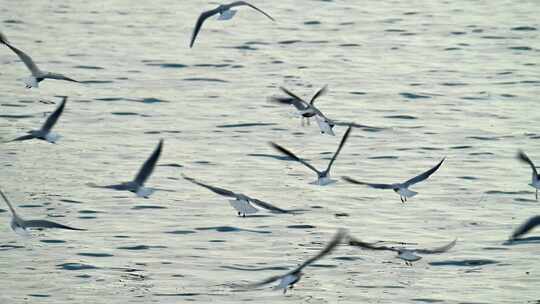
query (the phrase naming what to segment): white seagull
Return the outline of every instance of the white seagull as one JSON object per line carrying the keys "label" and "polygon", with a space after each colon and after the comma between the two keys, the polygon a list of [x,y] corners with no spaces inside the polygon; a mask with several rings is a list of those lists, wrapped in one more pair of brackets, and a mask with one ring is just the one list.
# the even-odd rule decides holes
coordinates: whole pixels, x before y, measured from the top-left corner
{"label": "white seagull", "polygon": [[335,236],[333,238],[330,243],[315,256],[307,260],[297,267],[283,275],[274,276],[267,279],[258,283],[250,284],[245,287],[250,288],[254,288],[262,286],[279,280],[280,281],[278,285],[274,287],[274,291],[275,290],[283,289],[283,293],[285,294],[288,288],[292,289],[296,283],[300,280],[303,274],[302,270],[307,266],[311,264],[325,256],[330,253],[341,243],[343,239],[346,235],[346,231],[343,229],[339,229]]}
{"label": "white seagull", "polygon": [[292,159],[301,163],[313,171],[317,174],[317,181],[313,182],[315,184],[322,185],[326,185],[336,182],[330,178],[330,171],[333,164],[339,154],[347,139],[352,129],[350,125],[344,134],[338,147],[336,151],[330,161],[327,167],[324,171],[320,171],[306,161],[299,158],[295,154],[281,146],[273,142],[269,142],[271,146],[280,152],[292,158]]}
{"label": "white seagull", "polygon": [[304,119],[307,120],[307,124],[310,125],[310,118],[316,115],[324,116],[320,110],[315,107],[314,103],[317,98],[323,95],[327,92],[327,85],[318,90],[308,103],[307,102],[285,88],[280,86],[280,89],[286,94],[290,97],[271,97],[270,101],[277,103],[292,105],[297,109],[302,117],[301,120],[301,124],[304,125]]}
{"label": "white seagull", "polygon": [[58,120],[60,116],[63,112],[68,97],[64,95],[62,101],[55,111],[51,113],[42,126],[40,130],[33,130],[27,131],[28,135],[23,135],[10,141],[21,141],[28,140],[36,138],[37,139],[44,140],[51,143],[55,143],[61,136],[58,134],[52,131],[52,129]]}
{"label": "white seagull", "polygon": [[519,240],[520,237],[536,227],[540,225],[540,215],[538,215],[530,218],[516,229],[514,231],[509,239],[511,241]]}
{"label": "white seagull", "polygon": [[405,261],[406,265],[412,266],[412,262],[415,262],[421,259],[422,257],[416,254],[436,254],[443,253],[449,250],[455,246],[457,239],[443,246],[432,249],[410,248],[401,247],[395,246],[377,246],[371,243],[363,242],[354,238],[349,236],[349,245],[360,247],[365,249],[376,250],[384,250],[393,251],[398,253],[397,257]]}
{"label": "white seagull", "polygon": [[213,192],[217,194],[229,197],[236,198],[229,201],[231,206],[237,211],[238,215],[244,217],[248,214],[253,214],[258,212],[258,209],[252,205],[255,205],[268,210],[272,212],[279,213],[289,213],[289,211],[282,209],[270,204],[248,196],[241,193],[236,193],[229,190],[205,184],[187,176],[183,175],[184,179],[185,179],[193,183],[208,189]]}
{"label": "white seagull", "polygon": [[20,59],[26,66],[30,71],[32,75],[27,79],[25,79],[26,88],[38,87],[40,82],[45,79],[49,79],[64,80],[74,82],[80,82],[73,79],[65,76],[61,74],[44,71],[40,70],[31,57],[22,51],[15,47],[10,44],[5,36],[0,32],[0,43],[4,44],[10,48],[14,52],[15,52]]}
{"label": "white seagull", "polygon": [[10,210],[12,215],[12,219],[10,225],[13,231],[25,233],[30,228],[42,229],[49,228],[54,228],[72,230],[77,230],[84,231],[85,229],[70,227],[65,225],[50,221],[46,220],[25,220],[17,214],[14,208],[4,193],[0,189],[0,194],[8,206]]}
{"label": "white seagull", "polygon": [[380,189],[391,189],[400,195],[400,198],[403,203],[408,200],[406,199],[414,196],[419,193],[408,189],[408,188],[413,185],[420,182],[425,180],[436,171],[441,166],[445,159],[444,157],[437,165],[430,169],[402,183],[386,184],[379,184],[362,182],[346,176],[343,177],[344,180],[355,184],[366,185],[373,188]]}
{"label": "white seagull", "polygon": [[153,152],[150,156],[144,163],[135,177],[134,180],[113,185],[101,186],[93,184],[88,184],[88,186],[96,188],[101,188],[117,190],[122,191],[129,191],[135,193],[139,197],[149,198],[149,197],[154,191],[155,189],[144,187],[145,180],[146,181],[152,173],[161,153],[163,144],[163,139],[160,139],[159,143]]}
{"label": "white seagull", "polygon": [[236,14],[236,10],[232,10],[233,7],[243,6],[247,6],[252,8],[256,10],[264,15],[271,20],[275,21],[271,16],[260,9],[249,3],[245,1],[236,1],[229,4],[223,4],[214,9],[203,12],[199,17],[196,22],[194,30],[192,36],[190,44],[191,49],[199,32],[205,20],[210,17],[214,15],[219,14],[218,20],[228,20],[232,18]]}
{"label": "white seagull", "polygon": [[538,192],[540,188],[540,179],[536,168],[534,164],[530,159],[523,151],[519,150],[517,155],[518,159],[519,160],[528,164],[529,164],[532,170],[532,179],[530,184],[529,185],[534,188],[536,189],[536,199],[538,202]]}

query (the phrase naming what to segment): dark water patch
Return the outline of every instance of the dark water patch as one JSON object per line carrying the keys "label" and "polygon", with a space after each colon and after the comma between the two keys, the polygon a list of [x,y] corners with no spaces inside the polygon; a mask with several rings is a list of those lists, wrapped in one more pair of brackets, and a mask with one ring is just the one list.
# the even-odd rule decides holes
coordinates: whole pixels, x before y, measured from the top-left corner
{"label": "dark water patch", "polygon": [[400,29],[387,29],[383,31],[388,32],[394,32],[401,33],[406,32],[406,30]]}
{"label": "dark water patch", "polygon": [[20,208],[38,208],[43,207],[43,205],[33,204],[24,204],[22,205],[17,206]]}
{"label": "dark water patch", "polygon": [[309,267],[318,268],[337,268],[338,266],[338,265],[322,264],[313,264],[309,265]]}
{"label": "dark water patch", "polygon": [[173,163],[169,163],[171,164],[161,164],[156,166],[168,167],[181,168],[184,166],[179,164]]}
{"label": "dark water patch", "polygon": [[288,156],[275,155],[265,154],[256,153],[253,153],[251,154],[247,154],[247,156],[262,157],[271,158],[284,161],[290,161],[294,160],[290,157]]}
{"label": "dark water patch", "polygon": [[364,95],[368,94],[366,92],[356,91],[353,91],[349,92],[349,94],[356,95]]}
{"label": "dark water patch", "polygon": [[345,256],[343,257],[336,257],[332,258],[335,260],[344,261],[349,261],[364,260],[364,259],[360,257]]}
{"label": "dark water patch", "polygon": [[511,30],[516,31],[536,31],[537,29],[537,28],[530,26],[517,26],[519,27],[515,27],[511,28]]}
{"label": "dark water patch", "polygon": [[304,22],[304,25],[319,25],[322,23],[319,21],[314,20],[312,21],[308,21]]}
{"label": "dark water patch", "polygon": [[316,228],[316,226],[304,224],[305,225],[299,224],[301,225],[290,225],[286,226],[287,228],[294,229],[312,229]]}
{"label": "dark water patch", "polygon": [[224,243],[227,241],[223,240],[216,239],[214,240],[210,240],[207,242],[214,243]]}
{"label": "dark water patch", "polygon": [[14,115],[4,114],[0,114],[0,118],[15,119],[27,118],[31,118],[35,116],[31,115]]}
{"label": "dark water patch", "polygon": [[92,214],[105,213],[101,211],[89,210],[81,210],[79,211],[78,212],[78,213],[83,214]]}
{"label": "dark water patch", "polygon": [[215,82],[223,83],[227,83],[230,82],[225,80],[214,78],[206,78],[193,77],[189,78],[185,78],[182,80],[187,81],[196,81],[196,82],[200,81]]}
{"label": "dark water patch", "polygon": [[106,102],[115,101],[120,101],[124,100],[123,98],[115,97],[106,97],[104,98],[96,98],[93,100],[100,101],[108,101]]}
{"label": "dark water patch", "polygon": [[62,264],[56,265],[56,266],[65,270],[75,271],[82,270],[98,269],[99,268],[95,266],[90,264],[74,263],[64,263]]}
{"label": "dark water patch", "polygon": [[434,266],[449,266],[470,267],[475,267],[494,264],[498,264],[500,262],[499,261],[487,259],[472,259],[468,260],[450,260],[444,261],[430,262],[429,265]]}
{"label": "dark water patch", "polygon": [[139,113],[131,112],[111,112],[112,115],[125,116],[137,116],[141,115]]}
{"label": "dark water patch", "polygon": [[527,46],[514,46],[512,47],[508,47],[508,49],[513,50],[524,51],[528,51],[532,50],[532,48]]}
{"label": "dark water patch", "polygon": [[338,46],[343,47],[358,47],[362,46],[360,44],[350,43],[344,43],[346,44],[341,44]]}
{"label": "dark water patch", "polygon": [[161,99],[150,97],[149,98],[137,99],[129,99],[127,100],[131,101],[139,102],[147,104],[162,103],[168,103],[169,101]]}
{"label": "dark water patch", "polygon": [[101,70],[105,69],[103,67],[95,66],[79,65],[73,67],[75,68],[84,69],[97,70]]}
{"label": "dark water patch", "polygon": [[74,276],[79,278],[88,279],[92,277],[92,276],[88,274],[84,274],[80,275]]}
{"label": "dark water patch", "polygon": [[171,297],[186,297],[197,296],[202,295],[199,293],[153,293],[153,296]]}
{"label": "dark water patch", "polygon": [[40,242],[50,244],[60,244],[65,243],[67,242],[63,240],[47,239],[42,239],[44,240],[40,240]]}
{"label": "dark water patch", "polygon": [[441,85],[446,86],[454,87],[455,86],[466,86],[470,84],[458,82],[443,82],[445,83],[441,83]]}
{"label": "dark water patch", "polygon": [[24,248],[24,246],[19,245],[3,244],[1,245],[0,246],[0,251],[4,251],[13,249],[17,249]]}
{"label": "dark water patch", "polygon": [[178,68],[176,69],[184,68],[188,67],[188,65],[177,63],[164,63],[158,64],[154,63],[150,63],[145,65],[152,66],[158,66],[162,68]]}
{"label": "dark water patch", "polygon": [[347,213],[343,212],[344,213],[335,213],[334,216],[337,217],[347,217],[351,216]]}
{"label": "dark water patch", "polygon": [[67,199],[60,199],[59,201],[72,204],[83,204],[83,202],[75,200]]}
{"label": "dark water patch", "polygon": [[133,210],[138,210],[155,209],[167,209],[167,207],[155,205],[138,205],[131,208]]}
{"label": "dark water patch", "polygon": [[487,36],[485,36],[480,37],[484,39],[501,40],[508,39],[507,37],[501,36],[489,35],[485,35]]}
{"label": "dark water patch", "polygon": [[209,161],[195,161],[192,163],[196,164],[207,165],[214,165],[216,164]]}
{"label": "dark water patch", "polygon": [[229,266],[225,265],[227,266],[220,266],[220,268],[227,269],[245,271],[255,271],[253,272],[262,271],[274,270],[279,271],[285,271],[289,269],[288,267],[279,266],[267,267],[245,267],[233,266]]}
{"label": "dark water patch", "polygon": [[87,84],[109,84],[114,82],[115,81],[105,80],[88,80],[84,81],[80,81],[80,83]]}
{"label": "dark water patch", "polygon": [[499,138],[494,136],[490,137],[484,136],[468,136],[467,139],[472,139],[486,141],[495,141],[499,140]]}
{"label": "dark water patch", "polygon": [[398,94],[402,96],[403,97],[409,99],[427,99],[432,97],[430,96],[424,95],[412,93],[403,92]]}
{"label": "dark water patch", "polygon": [[520,83],[525,84],[540,84],[540,80],[522,80],[524,81],[520,81]]}
{"label": "dark water patch", "polygon": [[482,248],[482,250],[495,251],[503,251],[510,250],[509,248],[499,247],[486,247]]}
{"label": "dark water patch", "polygon": [[126,250],[147,250],[157,248],[168,248],[165,246],[158,246],[140,245],[135,245],[133,246],[124,246],[118,247],[115,249]]}
{"label": "dark water patch", "polygon": [[246,127],[265,126],[274,126],[278,124],[274,123],[242,123],[240,124],[232,124],[218,125],[215,127],[220,128],[241,128]]}
{"label": "dark water patch", "polygon": [[449,33],[452,35],[464,35],[468,33],[464,31],[463,31],[453,31]]}
{"label": "dark water patch", "polygon": [[24,22],[20,20],[11,19],[7,19],[3,21],[4,23],[11,24],[23,24]]}
{"label": "dark water patch", "polygon": [[375,156],[371,157],[368,157],[368,159],[397,159],[400,157],[396,156]]}
{"label": "dark water patch", "polygon": [[5,209],[1,209],[0,207],[0,213],[4,213],[8,211]]}
{"label": "dark water patch", "polygon": [[470,153],[467,155],[474,156],[489,156],[494,155],[493,153],[489,152],[472,152],[474,153]]}
{"label": "dark water patch", "polygon": [[245,229],[229,226],[217,226],[213,227],[203,227],[195,228],[195,230],[203,231],[210,230],[214,230],[218,232],[251,232],[255,233],[266,234],[271,233],[271,231],[261,230]]}
{"label": "dark water patch", "polygon": [[398,119],[413,120],[417,119],[416,117],[409,115],[391,115],[389,116],[384,116],[384,118],[394,119]]}
{"label": "dark water patch", "polygon": [[518,195],[531,194],[531,192],[527,191],[508,191],[492,190],[491,190],[483,192],[486,194],[495,194],[512,195]]}
{"label": "dark water patch", "polygon": [[414,302],[436,303],[442,303],[446,301],[442,300],[433,299],[425,298],[414,298],[410,300]]}
{"label": "dark water patch", "polygon": [[444,51],[450,51],[461,50],[461,48],[457,47],[447,47],[449,48],[445,48]]}
{"label": "dark water patch", "polygon": [[509,94],[502,94],[499,96],[507,98],[513,98],[517,97],[517,95]]}
{"label": "dark water patch", "polygon": [[221,68],[228,67],[231,65],[229,64],[196,64],[192,66],[197,67],[206,67]]}
{"label": "dark water patch", "polygon": [[111,257],[115,256],[113,254],[103,253],[97,253],[85,252],[81,252],[76,254],[80,256],[91,257]]}
{"label": "dark water patch", "polygon": [[532,199],[520,198],[514,198],[514,201],[519,202],[536,202],[536,199]]}
{"label": "dark water patch", "polygon": [[473,176],[458,176],[457,178],[465,180],[478,180],[478,178]]}
{"label": "dark water patch", "polygon": [[444,150],[443,148],[429,147],[421,147],[418,149],[428,151],[439,151]]}
{"label": "dark water patch", "polygon": [[28,294],[29,297],[43,298],[47,298],[51,296],[47,294]]}
{"label": "dark water patch", "polygon": [[449,148],[451,149],[458,150],[465,149],[469,149],[473,148],[473,146],[467,145],[463,145],[459,146],[454,146]]}
{"label": "dark water patch", "polygon": [[293,44],[298,43],[303,41],[299,40],[285,40],[283,41],[279,41],[278,44],[289,45],[289,44]]}
{"label": "dark water patch", "polygon": [[244,50],[253,51],[258,50],[258,48],[248,45],[240,45],[242,46],[227,47],[225,48],[233,49]]}
{"label": "dark water patch", "polygon": [[195,231],[191,230],[176,230],[172,231],[168,231],[164,233],[171,234],[180,235],[184,235],[196,233]]}

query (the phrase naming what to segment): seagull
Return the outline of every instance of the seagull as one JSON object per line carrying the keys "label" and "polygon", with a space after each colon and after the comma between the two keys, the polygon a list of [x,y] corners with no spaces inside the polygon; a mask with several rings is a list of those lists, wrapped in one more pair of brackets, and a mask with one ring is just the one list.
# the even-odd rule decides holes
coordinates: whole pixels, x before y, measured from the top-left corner
{"label": "seagull", "polygon": [[344,134],[342,139],[335,153],[329,163],[325,171],[320,171],[304,160],[301,159],[295,155],[295,154],[281,146],[273,142],[269,142],[271,146],[280,152],[292,158],[292,159],[301,163],[316,173],[318,177],[317,181],[313,182],[314,184],[323,185],[327,185],[336,181],[331,179],[330,178],[330,171],[333,164],[335,160],[339,154],[347,139],[352,129],[350,125]]}
{"label": "seagull", "polygon": [[0,194],[8,206],[12,214],[12,219],[10,225],[13,231],[18,232],[27,232],[27,228],[36,228],[38,229],[53,228],[84,231],[87,229],[83,229],[71,227],[61,224],[46,220],[25,220],[17,214],[14,208],[5,194],[0,190]]}
{"label": "seagull", "polygon": [[289,213],[289,211],[282,209],[265,202],[250,197],[241,193],[237,193],[221,188],[205,184],[187,176],[183,175],[184,179],[185,179],[193,183],[208,189],[213,192],[217,194],[229,197],[235,198],[234,200],[230,200],[230,205],[237,211],[238,215],[244,217],[248,214],[253,214],[258,212],[258,209],[253,206],[253,204],[260,207],[276,213]]}
{"label": "seagull", "polygon": [[327,92],[327,85],[318,90],[315,94],[311,99],[309,103],[299,97],[285,88],[280,86],[280,89],[286,94],[290,97],[274,97],[270,98],[270,101],[277,103],[292,105],[297,109],[302,117],[301,124],[304,125],[304,119],[306,119],[309,126],[310,122],[309,118],[314,116],[318,114],[322,114],[319,109],[314,106],[314,101],[319,97]]}
{"label": "seagull", "polygon": [[411,186],[415,184],[425,180],[436,171],[442,164],[445,159],[444,157],[436,166],[402,183],[386,184],[377,184],[362,182],[346,176],[343,177],[344,180],[354,184],[366,185],[373,188],[380,189],[391,189],[400,195],[402,203],[406,202],[408,197],[409,198],[414,196],[419,193],[408,189]]}
{"label": "seagull", "polygon": [[63,111],[68,97],[64,95],[61,103],[54,112],[49,115],[45,122],[39,130],[31,130],[27,132],[29,134],[18,137],[10,141],[21,141],[28,140],[36,138],[37,139],[44,140],[51,143],[55,143],[60,137],[60,135],[51,131],[54,126],[59,118]]}
{"label": "seagull", "polygon": [[349,245],[374,250],[385,250],[394,251],[398,253],[397,257],[405,261],[406,265],[412,266],[412,262],[415,262],[421,259],[422,257],[416,254],[434,254],[443,253],[449,250],[456,245],[457,239],[443,246],[433,249],[421,249],[417,248],[415,249],[411,248],[388,246],[377,246],[371,243],[363,242],[354,238],[349,236]]}
{"label": "seagull", "polygon": [[293,289],[294,285],[300,280],[303,274],[302,270],[307,266],[311,264],[325,256],[333,251],[337,245],[341,243],[347,232],[343,229],[339,229],[335,236],[333,238],[330,243],[328,243],[324,249],[320,251],[317,255],[307,260],[300,265],[296,268],[290,271],[283,275],[274,276],[267,279],[258,283],[250,284],[245,287],[252,288],[256,288],[279,280],[280,281],[278,285],[274,287],[274,291],[275,290],[283,289],[283,293],[285,294],[288,288]]}
{"label": "seagull", "polygon": [[537,171],[535,166],[528,156],[523,152],[524,151],[519,150],[517,155],[518,159],[519,160],[528,164],[529,164],[532,170],[532,180],[530,184],[529,185],[536,189],[536,199],[538,202],[538,192],[540,188],[540,179]]}
{"label": "seagull", "polygon": [[214,9],[203,12],[199,17],[196,22],[194,30],[192,36],[190,44],[191,49],[199,32],[202,26],[206,19],[214,15],[219,14],[218,20],[228,20],[232,18],[236,14],[236,10],[232,10],[233,7],[242,6],[248,6],[256,10],[264,15],[271,20],[276,21],[272,17],[260,9],[249,3],[245,1],[236,1],[229,4],[223,4]]}
{"label": "seagull", "polygon": [[536,227],[536,226],[540,225],[540,215],[538,215],[530,218],[525,222],[521,225],[514,231],[509,239],[510,241],[519,240],[520,237]]}
{"label": "seagull", "polygon": [[119,184],[103,186],[99,186],[94,184],[88,184],[88,186],[96,188],[101,188],[117,190],[124,191],[129,191],[135,193],[139,197],[149,198],[149,197],[154,191],[154,189],[144,187],[144,183],[152,173],[161,153],[163,144],[163,138],[159,142],[159,143],[153,152],[147,160],[146,160],[137,174],[134,180],[126,182]]}
{"label": "seagull", "polygon": [[32,75],[27,79],[25,80],[26,88],[39,87],[39,83],[45,79],[49,79],[64,80],[74,82],[80,82],[73,79],[65,76],[61,74],[44,71],[40,70],[31,57],[22,51],[15,47],[10,44],[4,34],[0,33],[0,43],[4,44],[9,47],[12,51],[16,53],[17,55],[30,71]]}

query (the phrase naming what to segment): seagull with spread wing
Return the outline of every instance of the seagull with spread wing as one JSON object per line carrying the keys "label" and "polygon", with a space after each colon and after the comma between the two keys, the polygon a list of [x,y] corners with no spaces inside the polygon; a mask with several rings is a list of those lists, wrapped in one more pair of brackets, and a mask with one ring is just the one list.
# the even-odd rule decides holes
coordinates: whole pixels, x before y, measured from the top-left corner
{"label": "seagull with spread wing", "polygon": [[245,1],[236,1],[231,3],[219,5],[217,8],[203,12],[199,17],[196,22],[194,30],[192,36],[190,44],[191,49],[199,32],[205,20],[217,14],[219,14],[218,20],[228,20],[232,18],[236,14],[236,10],[232,10],[232,8],[242,6],[247,6],[259,12],[264,15],[271,20],[275,21],[270,15],[260,9],[249,3]]}
{"label": "seagull with spread wing", "polygon": [[241,193],[236,193],[229,190],[209,185],[198,181],[192,178],[183,175],[184,179],[203,187],[215,193],[223,196],[230,197],[234,198],[234,200],[230,200],[230,205],[238,212],[238,216],[242,216],[244,217],[248,214],[253,214],[258,212],[258,209],[253,206],[254,205],[265,209],[275,213],[289,213],[289,211],[279,208],[271,204],[248,196]]}
{"label": "seagull with spread wing", "polygon": [[61,74],[44,71],[40,70],[31,57],[22,51],[10,44],[5,36],[0,32],[0,43],[4,44],[8,47],[15,53],[31,72],[31,76],[25,80],[26,88],[38,87],[40,82],[45,79],[49,79],[64,80],[74,82],[80,82],[68,77]]}
{"label": "seagull with spread wing", "polygon": [[313,171],[317,174],[317,181],[313,183],[320,185],[325,185],[336,182],[330,178],[330,171],[334,162],[339,154],[342,148],[347,140],[352,129],[350,125],[344,134],[338,147],[336,151],[330,161],[327,167],[324,171],[320,171],[310,164],[304,160],[298,157],[292,152],[277,144],[273,142],[270,142],[270,145],[278,151],[298,162],[304,165]]}
{"label": "seagull with spread wing", "polygon": [[302,117],[301,124],[304,125],[304,119],[307,120],[307,124],[310,125],[310,118],[316,115],[320,115],[321,117],[325,117],[323,113],[314,105],[315,100],[327,92],[327,85],[318,90],[309,102],[306,101],[294,94],[284,87],[279,87],[283,92],[289,96],[287,97],[271,97],[270,101],[277,103],[284,104],[293,105],[299,112]]}
{"label": "seagull with spread wing", "polygon": [[341,243],[343,239],[346,235],[346,231],[343,229],[339,229],[338,231],[331,241],[318,254],[307,260],[297,267],[283,275],[273,276],[265,280],[258,283],[250,284],[245,287],[250,288],[256,288],[276,281],[280,281],[278,285],[273,288],[276,290],[283,289],[283,293],[285,294],[288,288],[292,289],[296,283],[300,280],[303,274],[302,270],[306,267],[318,260],[329,254]]}
{"label": "seagull with spread wing", "polygon": [[349,235],[349,245],[360,247],[365,249],[376,250],[382,250],[393,251],[398,253],[397,257],[405,261],[406,265],[412,266],[412,262],[415,262],[421,259],[422,257],[416,254],[436,254],[443,253],[449,250],[455,246],[457,239],[443,246],[432,249],[410,248],[401,247],[393,246],[378,246],[372,243],[363,242],[354,238]]}
{"label": "seagull with spread wing", "polygon": [[354,184],[366,185],[372,188],[381,189],[391,189],[400,195],[400,198],[403,203],[408,200],[406,199],[414,196],[419,193],[408,189],[408,188],[413,185],[420,182],[425,180],[436,171],[437,171],[444,161],[445,159],[444,157],[437,165],[430,169],[402,183],[386,184],[380,184],[370,183],[359,181],[349,177],[345,176],[343,178],[344,180]]}
{"label": "seagull with spread wing", "polygon": [[154,191],[154,189],[145,187],[144,186],[145,181],[149,178],[153,171],[160,156],[162,150],[163,142],[162,138],[153,152],[150,156],[144,163],[137,174],[134,180],[118,184],[103,186],[92,184],[88,184],[88,186],[96,188],[101,188],[117,190],[122,191],[129,191],[135,193],[139,197],[149,198],[149,197]]}
{"label": "seagull with spread wing", "polygon": [[536,192],[536,199],[538,202],[538,193],[540,189],[540,179],[536,168],[534,164],[526,154],[521,150],[519,150],[517,156],[518,160],[528,164],[531,168],[532,172],[532,177],[531,182],[529,185],[534,188],[535,188]]}
{"label": "seagull with spread wing", "polygon": [[17,214],[13,206],[5,194],[0,190],[0,194],[5,202],[8,206],[10,210],[12,215],[12,219],[10,225],[13,231],[25,233],[28,229],[32,228],[39,229],[54,228],[71,230],[75,230],[84,231],[85,229],[76,228],[68,226],[54,222],[46,220],[25,220]]}
{"label": "seagull with spread wing", "polygon": [[21,141],[33,139],[37,139],[44,140],[51,143],[55,143],[60,137],[60,135],[52,131],[52,129],[58,120],[63,111],[68,97],[64,96],[62,101],[55,111],[51,113],[42,126],[39,130],[31,130],[27,132],[28,134],[16,138],[10,141]]}
{"label": "seagull with spread wing", "polygon": [[538,215],[530,218],[521,225],[516,229],[515,229],[510,238],[510,241],[518,240],[521,236],[526,234],[537,226],[539,226],[540,224],[540,215]]}

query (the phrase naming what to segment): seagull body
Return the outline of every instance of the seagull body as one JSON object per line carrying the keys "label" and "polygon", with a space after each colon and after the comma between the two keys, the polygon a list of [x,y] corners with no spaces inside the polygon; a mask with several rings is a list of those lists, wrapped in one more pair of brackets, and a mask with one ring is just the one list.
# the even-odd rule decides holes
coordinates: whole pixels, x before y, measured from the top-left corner
{"label": "seagull body", "polygon": [[213,186],[208,185],[191,178],[184,175],[184,179],[203,187],[215,193],[223,196],[235,198],[234,200],[230,200],[230,205],[237,211],[238,215],[244,217],[249,214],[253,214],[258,212],[258,209],[254,205],[265,209],[275,213],[289,213],[289,211],[282,209],[270,204],[248,196],[241,193],[236,193],[229,190]]}
{"label": "seagull body", "polygon": [[122,191],[129,191],[135,193],[138,197],[142,197],[147,198],[154,192],[155,189],[144,187],[145,180],[146,181],[152,173],[161,153],[163,144],[163,139],[161,139],[158,144],[158,145],[148,159],[144,163],[134,179],[134,180],[113,185],[101,186],[89,184],[89,186],[97,188],[101,188],[117,190]]}
{"label": "seagull body", "polygon": [[352,128],[350,125],[344,134],[342,139],[337,149],[329,163],[327,167],[324,171],[320,171],[314,167],[310,164],[296,156],[295,154],[281,146],[275,143],[271,142],[270,143],[271,146],[280,152],[290,157],[294,160],[301,163],[316,173],[318,178],[315,184],[322,185],[327,185],[336,181],[330,178],[330,171],[332,166],[334,162],[348,138],[349,135]]}
{"label": "seagull body", "polygon": [[536,227],[540,225],[540,215],[538,215],[530,218],[516,229],[512,234],[510,238],[510,241],[519,240],[519,238],[523,235],[524,235]]}
{"label": "seagull body", "polygon": [[44,140],[51,143],[55,143],[60,137],[60,135],[56,133],[52,132],[52,129],[56,123],[63,111],[67,100],[67,96],[64,96],[61,103],[54,112],[49,115],[45,122],[39,130],[31,130],[27,132],[28,134],[16,138],[11,141],[21,141],[33,139],[37,139]]}
{"label": "seagull body", "polygon": [[307,266],[311,264],[325,256],[333,251],[337,245],[339,245],[345,236],[346,234],[345,230],[340,229],[333,238],[330,243],[315,256],[307,260],[303,263],[294,269],[283,275],[274,276],[267,279],[258,283],[248,285],[247,288],[254,288],[262,286],[279,280],[279,284],[273,288],[274,290],[283,289],[284,295],[288,289],[292,289],[296,283],[300,280],[303,275],[302,270]]}
{"label": "seagull body", "polygon": [[359,240],[349,237],[349,244],[353,246],[360,247],[365,249],[376,250],[382,250],[393,251],[398,253],[397,257],[405,261],[407,265],[412,265],[412,263],[423,258],[416,254],[436,254],[445,252],[449,250],[456,245],[457,239],[443,246],[433,249],[425,249],[415,248],[417,249],[410,248],[391,246],[377,246],[371,243],[363,242]]}
{"label": "seagull body", "polygon": [[540,189],[540,179],[536,168],[534,164],[530,159],[523,151],[519,150],[517,155],[518,159],[519,160],[525,163],[529,164],[532,170],[532,177],[531,182],[529,185],[534,188],[535,188],[536,192],[536,199],[538,202],[538,193]]}
{"label": "seagull body", "polygon": [[65,76],[61,74],[44,71],[40,70],[31,57],[22,51],[10,44],[5,36],[0,32],[0,43],[4,44],[8,47],[15,53],[31,72],[31,76],[25,80],[26,88],[38,87],[40,82],[45,79],[49,79],[64,80],[74,82],[80,82],[73,79]]}
{"label": "seagull body", "polygon": [[27,232],[27,229],[32,228],[41,229],[50,228],[54,228],[72,230],[77,230],[84,231],[84,229],[75,228],[54,222],[46,220],[25,220],[17,214],[14,208],[5,194],[0,190],[0,194],[5,202],[8,206],[10,210],[12,215],[12,219],[10,225],[13,231],[18,232]]}
{"label": "seagull body", "polygon": [[261,13],[271,20],[275,21],[272,17],[260,9],[250,4],[245,1],[236,1],[229,4],[223,4],[214,9],[203,12],[199,17],[196,22],[194,30],[192,36],[190,44],[191,49],[199,32],[205,20],[213,16],[214,15],[219,14],[218,20],[228,20],[232,18],[236,13],[236,11],[231,9],[234,7],[243,6],[247,6]]}
{"label": "seagull body", "polygon": [[356,180],[346,176],[342,178],[351,183],[355,184],[366,185],[372,188],[381,189],[391,189],[400,195],[400,198],[403,203],[407,201],[407,198],[410,198],[414,196],[419,193],[408,189],[408,188],[413,185],[422,181],[426,180],[432,174],[441,166],[445,159],[444,157],[437,165],[430,169],[402,183],[386,184],[381,184],[369,183]]}

